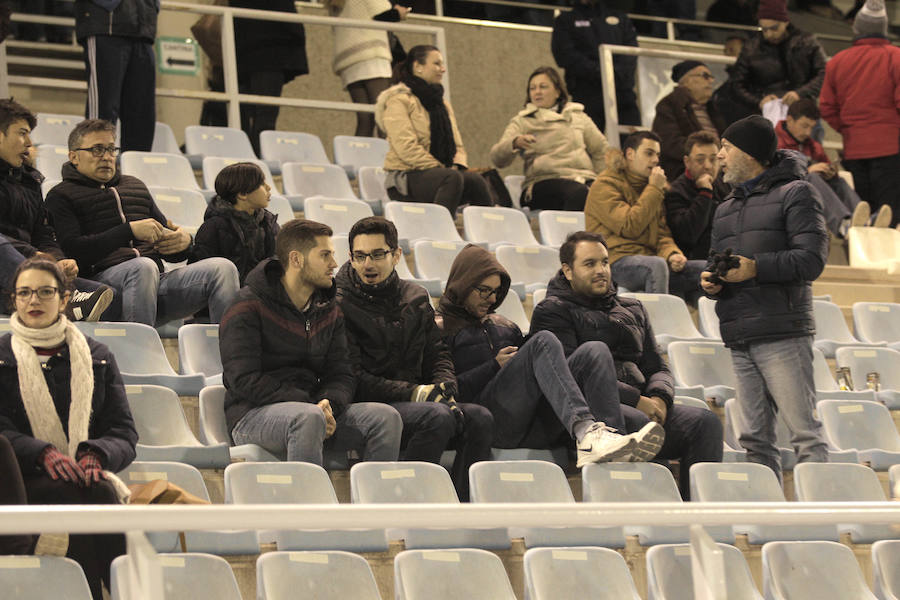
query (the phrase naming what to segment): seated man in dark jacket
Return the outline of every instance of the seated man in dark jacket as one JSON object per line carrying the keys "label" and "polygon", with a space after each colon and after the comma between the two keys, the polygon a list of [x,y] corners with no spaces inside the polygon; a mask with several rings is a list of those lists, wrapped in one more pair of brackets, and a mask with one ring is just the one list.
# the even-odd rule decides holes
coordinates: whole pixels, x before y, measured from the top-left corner
{"label": "seated man in dark jacket", "polygon": [[689,260],[704,260],[708,257],[710,236],[713,218],[717,207],[730,191],[730,186],[724,183],[720,177],[718,160],[719,140],[715,135],[705,131],[699,131],[688,136],[683,149],[683,173],[671,183],[664,197],[666,219],[675,242]]}
{"label": "seated man in dark jacket", "polygon": [[361,455],[364,460],[396,461],[401,437],[401,416],[386,403],[353,403],[355,380],[347,346],[343,316],[336,302],[332,275],[336,265],[330,227],[311,221],[295,219],[282,228],[276,240],[276,257],[263,261],[248,275],[246,284],[224,316],[220,326],[220,346],[226,392],[225,407],[227,424],[235,444],[255,443],[282,459],[322,464],[324,439],[334,436],[332,442],[343,448],[364,445]]}
{"label": "seated man in dark jacket", "polygon": [[346,318],[348,343],[358,382],[356,397],[359,401],[385,402],[398,411],[403,419],[402,459],[439,463],[442,452],[452,445],[458,452],[451,472],[460,500],[468,501],[468,468],[475,462],[489,460],[493,425],[490,411],[476,404],[456,403],[456,379],[450,354],[441,338],[427,291],[417,284],[400,280],[395,268],[398,261],[403,259],[395,226],[383,217],[369,217],[356,222],[349,232],[350,260],[342,266],[336,278],[338,302]]}
{"label": "seated man in dark jacket", "polygon": [[691,465],[700,462],[721,462],[723,449],[723,430],[719,418],[710,410],[673,404],[674,384],[668,368],[658,351],[646,311],[638,300],[618,297],[611,275],[604,238],[597,233],[577,232],[570,235],[560,249],[561,269],[548,286],[546,299],[533,310],[531,332],[551,332],[558,338],[567,356],[574,356],[587,345],[604,347],[614,362],[618,393],[626,431],[638,430],[649,422],[656,422],[665,428],[665,442],[657,455],[657,460],[680,459],[680,486],[683,497],[689,498],[689,472]]}
{"label": "seated man in dark jacket", "polygon": [[614,433],[625,429],[617,397],[614,367],[608,352],[603,348],[586,347],[566,360],[558,339],[544,331],[525,340],[516,324],[494,312],[506,296],[510,285],[510,276],[490,253],[473,244],[462,250],[453,263],[446,288],[438,309],[442,328],[456,368],[460,399],[486,406],[494,416],[494,446],[504,448],[547,448],[576,442],[578,467],[595,462],[651,460],[662,445],[662,428],[652,422],[632,436]]}

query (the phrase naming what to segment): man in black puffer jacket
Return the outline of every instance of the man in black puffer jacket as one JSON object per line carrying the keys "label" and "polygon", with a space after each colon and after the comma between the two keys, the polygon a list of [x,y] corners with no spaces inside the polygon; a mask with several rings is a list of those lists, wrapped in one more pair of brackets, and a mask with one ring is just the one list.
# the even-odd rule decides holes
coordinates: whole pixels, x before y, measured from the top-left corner
{"label": "man in black puffer jacket", "polygon": [[806,158],[792,150],[776,151],[777,138],[770,121],[755,115],[736,122],[724,132],[719,158],[723,165],[725,182],[736,187],[716,211],[710,247],[717,252],[731,247],[740,258],[740,266],[727,272],[720,283],[711,280],[711,266],[701,276],[702,289],[717,299],[716,307],[723,341],[731,350],[737,382],[737,398],[742,428],[739,441],[747,451],[747,460],[767,465],[781,478],[780,452],[775,444],[775,419],[778,412],[787,424],[800,462],[827,462],[827,448],[821,432],[821,424],[814,415],[815,398],[812,343],[815,331],[811,283],[824,269],[829,244],[820,198],[806,179]]}

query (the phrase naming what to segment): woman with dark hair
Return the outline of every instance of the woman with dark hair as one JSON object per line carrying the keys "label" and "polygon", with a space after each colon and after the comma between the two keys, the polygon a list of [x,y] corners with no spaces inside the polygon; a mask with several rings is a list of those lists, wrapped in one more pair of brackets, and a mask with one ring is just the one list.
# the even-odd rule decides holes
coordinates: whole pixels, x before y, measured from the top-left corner
{"label": "woman with dark hair", "polygon": [[210,203],[204,216],[204,221],[195,235],[193,253],[189,262],[195,262],[211,257],[224,257],[232,261],[237,267],[241,284],[249,272],[262,260],[275,254],[275,237],[280,229],[275,215],[266,210],[270,197],[270,188],[261,169],[254,163],[242,162],[227,166],[218,175],[215,182],[216,195]]}
{"label": "woman with dark hair", "polygon": [[[69,297],[65,278],[56,263],[40,258],[30,258],[20,265],[13,279],[11,333],[0,338],[0,434],[9,440],[18,462],[29,504],[117,504],[128,490],[112,473],[121,471],[133,461],[138,437],[129,408],[122,379],[113,356],[105,345],[85,337],[63,314]],[[95,600],[101,600],[101,579],[109,583],[110,565],[115,557],[125,552],[124,535],[69,535],[67,555],[81,564]]]}
{"label": "woman with dark hair", "polygon": [[384,168],[386,172],[385,184],[391,199],[440,204],[445,207],[454,215],[457,207],[463,200],[472,205],[492,205],[487,184],[479,174],[467,170],[467,158],[451,105],[443,97],[444,92],[441,82],[446,70],[441,52],[435,46],[419,45],[410,49],[406,60],[398,64],[394,76],[395,85],[380,94],[376,103],[375,119],[378,125],[386,134],[390,147],[385,159]]}
{"label": "woman with dark hair", "polygon": [[544,66],[535,70],[528,78],[524,107],[510,122],[499,141],[491,149],[490,157],[495,166],[502,168],[511,164],[517,155],[523,158],[525,179],[522,189],[521,204],[535,209],[545,209],[583,211],[588,190],[595,177],[604,167],[604,155],[608,147],[607,140],[584,110],[583,104],[570,102],[565,85],[556,68]]}

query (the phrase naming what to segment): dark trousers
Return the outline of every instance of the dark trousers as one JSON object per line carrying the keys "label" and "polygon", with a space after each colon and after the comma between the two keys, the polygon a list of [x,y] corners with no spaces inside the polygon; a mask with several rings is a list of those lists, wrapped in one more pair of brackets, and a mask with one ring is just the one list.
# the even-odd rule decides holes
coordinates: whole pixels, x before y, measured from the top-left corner
{"label": "dark trousers", "polygon": [[446,207],[454,219],[457,207],[462,204],[488,206],[492,204],[490,193],[484,179],[480,174],[470,171],[465,171],[449,168],[438,167],[419,171],[407,171],[408,190],[410,199],[415,202],[434,203]]}
{"label": "dark trousers", "polygon": [[535,210],[557,210],[584,211],[587,193],[593,180],[583,183],[568,179],[559,178],[540,181],[532,185],[531,198],[528,207]]}
{"label": "dark trousers", "polygon": [[[7,438],[0,436],[0,505],[24,505],[28,503],[25,487],[16,456],[10,443]],[[0,555],[13,554],[31,554],[35,545],[36,537],[32,535],[9,535],[0,537]]]}
{"label": "dark trousers", "polygon": [[866,159],[844,160],[842,164],[852,173],[854,181],[854,189],[861,199],[869,203],[874,214],[882,205],[887,204],[893,212],[892,228],[900,221],[900,153],[895,155]]}
{"label": "dark trousers", "polygon": [[152,43],[144,39],[118,36],[90,36],[84,40],[84,54],[88,77],[88,92],[85,117],[104,119],[114,123],[121,119],[121,135],[120,144],[123,151],[151,151],[156,123],[155,98],[155,57]]}
{"label": "dark trousers", "polygon": [[[241,129],[247,133],[256,156],[260,156],[259,135],[264,130],[274,130],[279,112],[279,106],[267,105],[241,104]],[[280,70],[274,71],[255,71],[239,74],[239,93],[280,97],[285,80],[284,72]]]}

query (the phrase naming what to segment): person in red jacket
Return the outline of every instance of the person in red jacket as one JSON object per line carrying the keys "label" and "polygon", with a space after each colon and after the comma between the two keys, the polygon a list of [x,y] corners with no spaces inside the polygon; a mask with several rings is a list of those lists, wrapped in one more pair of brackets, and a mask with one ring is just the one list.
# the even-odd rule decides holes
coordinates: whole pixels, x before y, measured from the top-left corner
{"label": "person in red jacket", "polygon": [[883,0],[868,0],[854,20],[854,30],[857,36],[851,47],[838,53],[827,63],[825,79],[820,100],[821,116],[843,136],[844,150],[843,164],[853,175],[856,193],[875,210],[886,204],[891,207],[893,213],[892,226],[897,223],[900,182],[900,48],[894,47],[887,38],[887,17]]}

